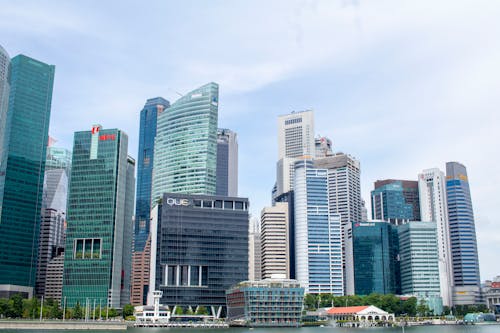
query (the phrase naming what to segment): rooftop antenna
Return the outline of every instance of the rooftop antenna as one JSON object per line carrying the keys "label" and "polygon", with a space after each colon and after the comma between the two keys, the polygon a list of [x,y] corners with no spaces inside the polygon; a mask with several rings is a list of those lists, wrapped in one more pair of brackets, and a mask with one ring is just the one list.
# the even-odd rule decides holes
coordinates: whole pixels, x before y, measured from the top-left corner
{"label": "rooftop antenna", "polygon": [[169,87],[167,88],[170,92],[171,91],[177,94],[181,97],[185,96],[184,95],[173,89]]}

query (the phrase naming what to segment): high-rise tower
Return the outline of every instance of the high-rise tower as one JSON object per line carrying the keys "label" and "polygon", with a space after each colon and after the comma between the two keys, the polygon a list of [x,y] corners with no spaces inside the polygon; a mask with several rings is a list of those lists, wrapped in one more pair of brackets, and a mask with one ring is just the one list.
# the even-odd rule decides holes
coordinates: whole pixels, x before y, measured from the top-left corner
{"label": "high-rise tower", "polygon": [[186,94],[170,106],[166,111],[159,115],[157,125],[157,133],[155,141],[153,171],[152,199],[153,203],[162,197],[162,193],[215,194],[216,190],[217,129],[218,107],[218,85],[214,83],[209,83]]}
{"label": "high-rise tower", "polygon": [[218,129],[217,134],[217,172],[216,195],[237,196],[238,190],[238,149],[237,134],[229,129]]}
{"label": "high-rise tower", "polygon": [[145,304],[149,286],[149,266],[150,240],[149,236],[150,230],[151,194],[154,156],[154,144],[157,131],[157,117],[170,105],[168,101],[161,97],[148,99],[140,113],[139,143],[137,165],[137,180],[136,203],[134,237],[134,247],[132,263],[132,273],[131,304],[136,305],[140,305]]}
{"label": "high-rise tower", "polygon": [[375,182],[375,188],[371,193],[372,218],[375,220],[381,220],[388,221],[397,225],[405,221],[416,221],[420,220],[420,213],[418,189],[418,181],[398,180],[389,179]]}
{"label": "high-rise tower", "polygon": [[340,214],[332,213],[329,204],[328,169],[314,168],[312,160],[298,160],[295,165],[294,192],[295,238],[295,270],[296,278],[305,289],[307,293],[330,293],[338,296],[344,294],[342,258],[341,221]]}
{"label": "high-rise tower", "polygon": [[[4,108],[1,115],[2,137],[0,179],[0,233],[4,237],[0,249],[0,296],[7,297],[14,292],[19,292],[27,296],[31,296],[35,282],[38,237],[39,233],[45,162],[54,75],[55,67],[23,55],[18,55],[11,60],[9,105],[6,112]],[[2,48],[1,53],[5,53]]]}
{"label": "high-rise tower", "polygon": [[314,134],[314,115],[312,110],[296,112],[278,117],[278,143],[277,182],[277,187],[273,199],[293,189],[294,164],[297,158],[306,156],[310,158],[314,157],[316,152]]}
{"label": "high-rise tower", "polygon": [[439,262],[439,271],[441,294],[444,306],[452,306],[452,298],[453,276],[449,242],[449,235],[448,212],[446,199],[445,180],[444,174],[438,168],[424,170],[418,177],[421,217],[422,221],[431,222],[435,222],[437,227],[438,254]]}
{"label": "high-rise tower", "polygon": [[67,217],[68,215],[64,266],[63,297],[67,297],[67,305],[73,307],[78,301],[82,306],[88,300],[102,306],[120,307],[129,302],[129,283],[132,240],[132,225],[135,161],[127,156],[128,146],[128,136],[119,129],[102,129],[100,125],[94,125],[91,131],[75,132],[74,142]]}
{"label": "high-rise tower", "polygon": [[453,267],[453,277],[454,285],[453,300],[455,305],[472,304],[480,303],[478,301],[480,282],[479,262],[478,257],[474,218],[467,172],[465,166],[457,162],[448,162],[446,165],[446,184],[450,239],[451,259]]}

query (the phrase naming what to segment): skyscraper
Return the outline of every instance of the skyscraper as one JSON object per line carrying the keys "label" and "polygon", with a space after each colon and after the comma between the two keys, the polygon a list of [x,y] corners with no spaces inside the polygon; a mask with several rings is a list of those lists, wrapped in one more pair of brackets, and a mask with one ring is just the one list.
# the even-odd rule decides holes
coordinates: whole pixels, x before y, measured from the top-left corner
{"label": "skyscraper", "polygon": [[249,220],[247,199],[234,197],[164,193],[160,204],[153,208],[151,231],[152,235],[151,272],[152,290],[159,290],[163,292],[161,303],[167,305],[172,309],[177,306],[187,310],[190,306],[193,310],[202,305],[216,317],[223,315],[226,302],[225,291],[235,284],[248,279],[248,234]]}
{"label": "skyscraper", "polygon": [[314,115],[312,110],[306,110],[308,111],[292,112],[291,114],[283,115],[278,117],[278,151],[277,174],[277,186],[275,194],[274,192],[275,197],[279,196],[292,190],[294,170],[294,164],[297,158],[305,156],[313,158],[316,152],[314,134]]}
{"label": "skyscraper", "polygon": [[290,237],[294,235],[289,231],[289,207],[287,202],[277,202],[275,206],[262,208],[261,217],[261,270],[263,279],[271,278],[273,275],[278,274],[285,278],[290,279]]}
{"label": "skyscraper", "polygon": [[157,133],[155,141],[153,169],[152,202],[156,202],[165,193],[212,194],[216,192],[217,128],[218,108],[218,85],[214,83],[209,83],[184,95],[169,107],[166,112],[159,115],[157,125]]}
{"label": "skyscraper", "polygon": [[332,140],[326,137],[323,137],[319,136],[315,138],[315,158],[321,158],[333,155],[332,146]]}
{"label": "skyscraper", "polygon": [[455,289],[453,293],[454,304],[473,304],[478,303],[480,280],[479,264],[473,211],[467,172],[465,166],[457,162],[448,162],[446,165],[446,180],[447,202],[449,222],[450,237],[451,259],[453,267],[453,278]]}
{"label": "skyscraper", "polygon": [[453,277],[449,241],[449,235],[448,212],[446,200],[445,179],[444,174],[438,169],[426,169],[418,176],[421,217],[422,221],[431,222],[435,222],[437,227],[437,234],[439,261],[439,272],[441,291],[441,295],[444,306],[452,306],[452,297]]}
{"label": "skyscraper", "polygon": [[67,217],[68,215],[64,266],[63,297],[67,297],[67,305],[73,307],[78,301],[82,306],[88,300],[94,301],[102,306],[119,307],[127,303],[129,296],[127,283],[130,273],[129,265],[132,243],[132,225],[135,161],[127,156],[128,146],[128,135],[117,129],[102,129],[100,125],[94,125],[91,131],[76,132],[74,138],[73,154]]}
{"label": "skyscraper", "polygon": [[[330,214],[337,214],[340,216],[342,225],[342,259],[343,271],[345,274],[345,265],[348,260],[352,261],[351,253],[345,251],[345,232],[350,223],[362,221],[362,209],[363,205],[361,196],[360,173],[360,162],[352,156],[340,153],[323,158],[314,160],[314,167],[328,170],[328,183],[329,191],[328,197]],[[344,282],[346,286],[349,282],[344,275]]]}
{"label": "skyscraper", "polygon": [[216,185],[216,195],[233,196],[237,196],[238,192],[238,149],[237,134],[229,129],[218,129],[217,134],[217,166],[216,168],[217,172],[216,176],[217,180]]}
{"label": "skyscraper", "polygon": [[140,120],[139,143],[137,165],[137,180],[136,203],[134,237],[134,247],[132,263],[132,278],[131,298],[130,302],[134,305],[140,305],[145,304],[149,286],[149,262],[150,244],[148,243],[150,228],[151,197],[154,155],[154,144],[157,131],[157,118],[165,109],[169,107],[169,102],[161,97],[148,99],[140,113]]}
{"label": "skyscraper", "polygon": [[335,295],[344,295],[342,257],[341,224],[340,214],[332,213],[329,204],[328,169],[314,168],[311,160],[304,159],[296,162],[295,167],[294,189],[295,225],[295,246],[296,278],[305,289],[307,293],[331,293]]}
{"label": "skyscraper", "polygon": [[249,280],[262,280],[262,275],[261,269],[262,263],[261,238],[259,224],[259,220],[253,217],[250,219],[249,244],[249,272],[248,276]]}
{"label": "skyscraper", "polygon": [[39,232],[46,150],[51,106],[52,92],[55,67],[19,54],[11,60],[9,105],[6,115],[4,108],[1,118],[3,140],[1,150],[2,164],[0,172],[0,233],[4,237],[0,249],[0,297],[8,297],[13,292],[20,292],[26,296],[31,295],[35,284],[38,236]]}
{"label": "skyscraper", "polygon": [[[398,226],[401,280],[401,293],[404,295],[412,295],[424,298],[428,300],[438,298],[441,294],[439,266],[438,243],[436,240],[437,232],[436,234],[437,224],[433,222],[412,222],[414,221]],[[439,314],[442,312],[435,310],[434,314]]]}
{"label": "skyscraper", "polygon": [[416,221],[420,220],[420,213],[418,189],[418,182],[414,181],[389,179],[375,182],[375,189],[371,192],[372,214],[372,219],[388,221],[396,225],[406,221]]}
{"label": "skyscraper", "polygon": [[347,287],[346,285],[347,294],[352,295],[368,295],[372,293],[387,294],[400,294],[400,282],[398,253],[399,255],[398,234],[395,226],[386,222],[356,222],[352,224],[347,232],[346,251],[352,251],[353,255],[353,261],[346,262]]}
{"label": "skyscraper", "polygon": [[[3,195],[4,176],[5,176],[8,147],[8,143],[10,127],[8,123],[9,116],[8,109],[9,105],[10,81],[10,57],[0,44],[0,203]],[[1,213],[1,204],[0,206],[0,215]]]}

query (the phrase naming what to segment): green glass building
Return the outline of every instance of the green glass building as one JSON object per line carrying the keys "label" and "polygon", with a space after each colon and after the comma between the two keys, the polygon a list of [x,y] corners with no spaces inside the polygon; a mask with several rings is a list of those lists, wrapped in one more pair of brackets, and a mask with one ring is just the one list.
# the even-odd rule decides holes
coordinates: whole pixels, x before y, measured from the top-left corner
{"label": "green glass building", "polygon": [[65,257],[63,279],[63,298],[68,306],[72,307],[78,302],[83,306],[93,304],[118,308],[129,302],[131,254],[132,243],[134,191],[135,183],[134,179],[135,161],[127,156],[128,136],[118,129],[103,129],[98,125],[94,125],[91,131],[75,132],[74,141],[68,203]]}
{"label": "green glass building", "polygon": [[186,94],[166,109],[158,116],[157,125],[157,134],[155,140],[153,175],[152,202],[158,200],[163,193],[210,194],[215,194],[216,190],[217,129],[218,107],[218,84],[210,83]]}
{"label": "green glass building", "polygon": [[2,137],[0,179],[0,232],[2,239],[0,246],[0,297],[7,297],[19,291],[25,297],[32,295],[35,279],[37,256],[37,248],[40,220],[46,152],[55,67],[23,55],[18,55],[10,61],[10,89],[8,107],[0,116],[3,125]]}

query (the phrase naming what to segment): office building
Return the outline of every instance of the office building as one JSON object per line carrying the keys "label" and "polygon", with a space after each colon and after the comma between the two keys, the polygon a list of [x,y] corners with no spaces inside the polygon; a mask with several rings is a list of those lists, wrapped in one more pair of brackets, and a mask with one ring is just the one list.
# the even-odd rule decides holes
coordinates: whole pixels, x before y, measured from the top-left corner
{"label": "office building", "polygon": [[45,164],[46,148],[50,116],[53,83],[55,67],[23,55],[19,55],[11,59],[9,106],[6,115],[4,108],[1,122],[4,127],[2,147],[2,164],[0,172],[0,233],[4,237],[0,249],[0,297],[9,297],[13,292],[18,292],[25,296],[31,296],[35,286],[38,244]]}
{"label": "office building", "polygon": [[244,198],[173,193],[165,193],[160,203],[153,208],[152,215],[151,267],[150,280],[156,282],[148,295],[148,305],[152,304],[152,291],[162,291],[160,303],[173,308],[177,306],[186,310],[190,308],[194,310],[199,306],[203,306],[215,317],[225,316],[226,310],[225,291],[235,284],[248,279],[248,232],[249,227],[248,200]]}
{"label": "office building", "polygon": [[387,221],[397,225],[407,221],[416,221],[420,220],[420,211],[418,189],[418,181],[398,180],[389,179],[387,180],[379,180],[375,182],[375,188],[371,193],[372,215],[372,219]]}
{"label": "office building", "polygon": [[448,162],[446,165],[446,184],[448,215],[449,221],[450,243],[454,290],[453,293],[453,304],[458,305],[471,304],[475,304],[479,303],[480,289],[480,275],[475,226],[473,211],[467,172],[465,166],[457,162]]}
{"label": "office building", "polygon": [[[6,165],[3,161],[7,160],[9,132],[10,128],[10,124],[7,122],[9,113],[8,114],[10,86],[10,57],[3,47],[0,44],[0,200],[3,193],[2,187],[4,180],[3,176],[5,173]],[[0,207],[0,214],[1,212],[1,205]]]}
{"label": "office building", "polygon": [[72,152],[67,149],[50,145],[47,148],[45,170],[60,169],[64,169],[66,172],[66,174],[69,178],[71,167],[71,158]]}
{"label": "office building", "polygon": [[66,297],[67,306],[72,307],[78,302],[81,306],[88,300],[100,305],[118,308],[129,302],[130,274],[130,265],[132,245],[133,206],[135,185],[134,177],[135,161],[127,156],[128,148],[128,137],[123,131],[116,129],[102,129],[100,125],[94,125],[91,131],[75,132],[74,141],[68,207],[63,283],[63,297]]}
{"label": "office building", "polygon": [[228,320],[235,323],[244,324],[251,327],[299,327],[301,323],[304,295],[304,289],[296,280],[276,279],[270,279],[258,281],[247,281],[241,282],[234,286],[226,292],[227,296],[228,312]]}
{"label": "office building", "polygon": [[64,252],[62,252],[54,257],[47,265],[45,276],[44,297],[46,299],[52,299],[58,301],[61,305],[62,295],[63,280],[64,264]]}
{"label": "office building", "polygon": [[216,178],[217,178],[216,185],[216,195],[231,196],[238,196],[238,149],[237,134],[229,129],[217,129],[217,157]]}
{"label": "office building", "polygon": [[385,294],[400,294],[399,257],[398,234],[395,226],[386,222],[354,222],[347,231],[346,250],[352,252],[353,261],[346,262],[346,285],[347,294],[352,295],[368,295],[372,293]]}
{"label": "office building", "polygon": [[432,298],[439,298],[441,289],[440,285],[439,264],[437,233],[437,224],[433,222],[429,222],[411,221],[397,227],[398,231],[400,260],[401,288],[402,295],[409,295]]}
{"label": "office building", "polygon": [[150,247],[147,243],[149,235],[150,225],[151,195],[154,155],[154,145],[157,129],[157,120],[159,115],[170,106],[169,102],[161,97],[155,97],[147,100],[143,108],[140,113],[140,119],[139,142],[137,165],[137,175],[135,220],[134,237],[133,266],[132,273],[131,304],[136,305],[141,305],[145,304],[148,291],[149,281],[149,250],[145,248]]}
{"label": "office building", "polygon": [[[345,274],[345,265],[346,261],[352,261],[351,253],[345,251],[345,232],[349,225],[354,222],[358,222],[362,220],[362,204],[360,178],[360,162],[352,156],[342,153],[336,153],[338,154],[315,160],[314,163],[315,168],[328,169],[329,205],[330,214],[336,214],[340,216],[342,225],[342,266]],[[346,282],[346,275],[343,280]]]}
{"label": "office building", "polygon": [[278,117],[278,151],[277,174],[277,187],[273,198],[287,192],[293,190],[294,163],[298,158],[306,156],[313,158],[316,151],[314,135],[314,115],[312,109],[307,111],[293,112],[291,114],[283,115]]}
{"label": "office building", "polygon": [[262,208],[261,217],[261,256],[262,260],[261,263],[262,279],[268,279],[277,274],[286,278],[290,278],[290,242],[289,238],[291,234],[289,227],[289,208],[287,202],[277,202],[275,206]]}
{"label": "office building", "polygon": [[332,146],[332,140],[326,137],[323,137],[319,136],[315,138],[315,158],[321,158],[333,155]]}
{"label": "office building", "polygon": [[441,289],[441,295],[444,306],[452,306],[452,293],[453,283],[452,262],[450,254],[449,233],[448,212],[446,198],[446,187],[444,174],[438,169],[426,169],[418,176],[421,217],[422,221],[432,222],[436,223],[437,231],[438,250],[439,258],[439,273]]}
{"label": "office building", "polygon": [[218,85],[214,83],[209,83],[184,95],[169,107],[166,112],[159,114],[157,122],[157,133],[155,141],[153,169],[152,202],[155,203],[165,193],[210,194],[216,193],[217,131],[218,105]]}
{"label": "office building", "polygon": [[314,168],[312,160],[305,159],[295,162],[294,195],[295,235],[295,272],[296,278],[305,289],[306,293],[330,293],[338,296],[344,294],[342,258],[341,223],[340,215],[332,213],[329,204],[328,169]]}
{"label": "office building", "polygon": [[253,217],[250,219],[249,242],[249,272],[248,274],[249,280],[255,281],[262,280],[262,264],[261,237],[259,220]]}

